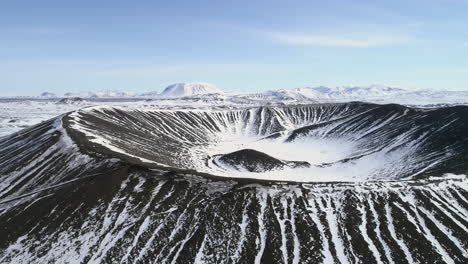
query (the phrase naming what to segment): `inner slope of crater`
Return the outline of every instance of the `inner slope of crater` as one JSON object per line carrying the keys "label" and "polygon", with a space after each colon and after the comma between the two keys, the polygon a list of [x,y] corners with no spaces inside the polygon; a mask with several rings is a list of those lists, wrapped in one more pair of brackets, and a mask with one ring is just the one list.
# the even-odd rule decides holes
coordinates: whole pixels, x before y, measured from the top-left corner
{"label": "inner slope of crater", "polygon": [[[218,176],[240,178],[255,178],[264,180],[309,182],[318,181],[357,181],[411,179],[442,175],[446,173],[466,173],[467,141],[466,108],[451,108],[430,110],[414,109],[396,105],[379,105],[360,103],[322,104],[297,106],[263,107],[229,110],[144,110],[103,107],[84,109],[68,116],[65,121],[71,135],[85,151],[144,165],[194,170]],[[248,149],[252,150],[278,161],[276,166],[263,166],[261,162],[257,164],[261,169],[250,168],[219,162],[219,158],[231,156],[231,160],[239,163],[252,162],[252,157],[241,152],[232,160],[231,154]],[[288,162],[306,162],[309,166],[287,166]]]}

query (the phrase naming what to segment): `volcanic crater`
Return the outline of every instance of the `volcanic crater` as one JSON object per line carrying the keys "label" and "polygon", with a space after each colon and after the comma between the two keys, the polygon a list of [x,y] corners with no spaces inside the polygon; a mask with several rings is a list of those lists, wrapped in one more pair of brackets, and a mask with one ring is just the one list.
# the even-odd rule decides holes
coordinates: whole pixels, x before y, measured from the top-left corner
{"label": "volcanic crater", "polygon": [[468,188],[466,176],[468,165],[468,107],[460,106],[431,109],[419,109],[396,105],[357,103],[348,103],[275,106],[218,110],[174,110],[92,107],[65,114],[0,139],[0,263],[9,263],[117,263],[466,263],[468,259]]}

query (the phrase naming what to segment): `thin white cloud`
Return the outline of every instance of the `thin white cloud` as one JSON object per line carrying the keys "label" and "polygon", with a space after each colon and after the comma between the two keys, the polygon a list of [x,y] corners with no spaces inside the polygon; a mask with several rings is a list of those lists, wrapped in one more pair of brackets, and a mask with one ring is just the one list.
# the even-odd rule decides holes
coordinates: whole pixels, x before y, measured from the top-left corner
{"label": "thin white cloud", "polygon": [[281,33],[275,32],[273,33],[266,33],[266,36],[271,40],[278,43],[290,45],[315,46],[334,47],[350,47],[361,48],[376,47],[396,45],[406,43],[410,41],[410,37],[400,34],[389,34],[385,35],[381,34],[361,34],[358,36],[345,36],[329,35],[311,34]]}

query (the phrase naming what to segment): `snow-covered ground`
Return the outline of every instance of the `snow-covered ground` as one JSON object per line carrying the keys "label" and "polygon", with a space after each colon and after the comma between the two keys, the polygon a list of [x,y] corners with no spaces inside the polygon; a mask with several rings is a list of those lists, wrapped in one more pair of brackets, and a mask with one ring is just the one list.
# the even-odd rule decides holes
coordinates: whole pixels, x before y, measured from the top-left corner
{"label": "snow-covered ground", "polygon": [[54,100],[0,100],[0,137],[5,136],[30,126],[57,116],[60,114],[79,109],[83,105],[65,104],[56,104]]}

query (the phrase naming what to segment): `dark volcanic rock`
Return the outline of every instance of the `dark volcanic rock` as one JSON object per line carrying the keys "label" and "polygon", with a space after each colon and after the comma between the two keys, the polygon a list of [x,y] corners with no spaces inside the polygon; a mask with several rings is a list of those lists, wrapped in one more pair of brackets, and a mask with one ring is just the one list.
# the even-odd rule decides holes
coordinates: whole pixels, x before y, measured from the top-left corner
{"label": "dark volcanic rock", "polygon": [[249,149],[244,149],[238,151],[227,154],[222,155],[218,157],[218,161],[222,162],[230,166],[238,168],[243,168],[251,172],[262,172],[282,168],[286,165],[282,161],[272,157],[264,153],[255,150]]}
{"label": "dark volcanic rock", "polygon": [[237,169],[238,170],[246,170],[250,172],[264,172],[278,169],[282,169],[286,167],[296,168],[299,167],[308,167],[311,165],[307,162],[301,161],[285,161],[277,159],[262,152],[251,149],[244,149],[227,154],[216,156],[215,162],[222,166],[224,164]]}

